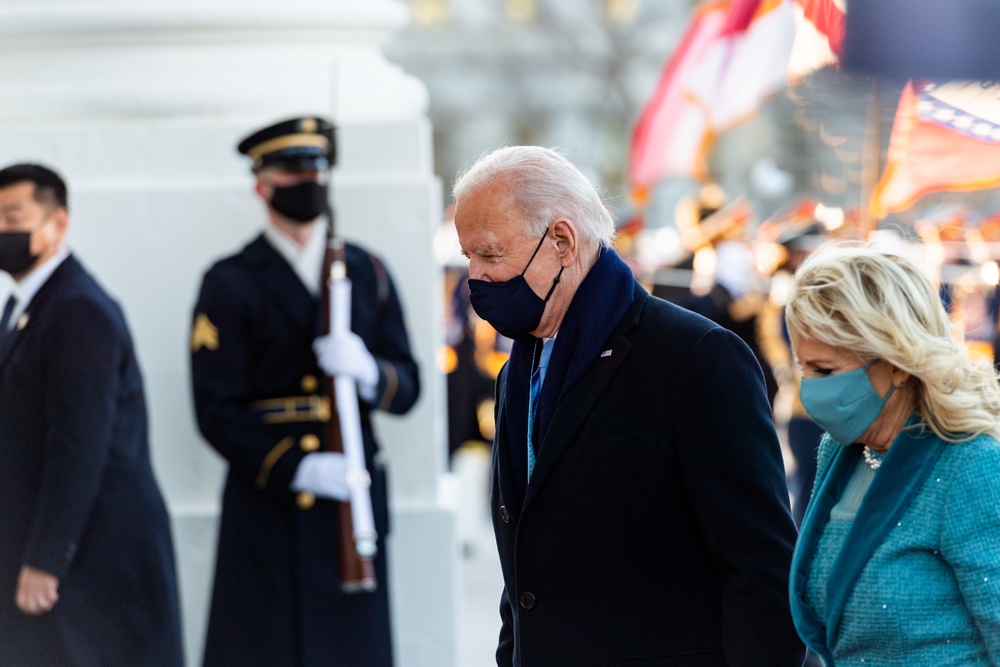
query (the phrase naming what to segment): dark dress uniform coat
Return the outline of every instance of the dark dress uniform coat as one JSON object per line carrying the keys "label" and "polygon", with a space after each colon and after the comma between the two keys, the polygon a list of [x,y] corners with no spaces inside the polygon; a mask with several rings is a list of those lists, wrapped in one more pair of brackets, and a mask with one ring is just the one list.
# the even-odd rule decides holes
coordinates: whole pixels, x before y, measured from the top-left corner
{"label": "dark dress uniform coat", "polygon": [[342,594],[339,589],[337,539],[339,522],[337,502],[291,492],[290,485],[303,456],[324,446],[328,406],[322,394],[323,378],[311,346],[320,329],[320,306],[282,256],[261,235],[239,253],[216,264],[204,275],[192,330],[192,378],[198,422],[205,439],[230,463],[223,496],[216,568],[204,664],[273,667],[327,665],[391,665],[391,640],[387,591],[386,538],[389,530],[385,472],[379,460],[368,414],[374,408],[402,414],[415,403],[419,390],[417,367],[411,355],[401,307],[391,280],[380,261],[354,245],[346,246],[348,276],[352,281],[352,330],[360,336],[378,363],[380,376],[374,405],[361,405],[364,442],[372,486],[372,505],[379,538],[376,565],[379,586],[376,593]]}
{"label": "dark dress uniform coat", "polygon": [[[72,255],[64,260],[31,300],[17,327],[0,343],[0,665],[174,666],[183,664],[174,560],[167,512],[150,465],[142,379],[127,326],[121,311]],[[34,618],[21,613],[14,604],[18,574],[24,563],[59,576],[59,599],[51,612]]]}
{"label": "dark dress uniform coat", "polygon": [[774,431],[760,371],[749,349],[734,334],[697,315],[649,295],[636,282],[633,303],[603,347],[612,351],[595,360],[557,405],[538,449],[534,471],[523,500],[517,497],[511,477],[510,449],[526,443],[509,441],[504,420],[506,367],[499,380],[497,432],[493,464],[492,513],[505,585],[500,607],[502,622],[497,665],[522,667],[699,666],[789,667],[801,664],[803,649],[792,626],[788,597],[788,577],[795,532],[790,516],[779,445]]}

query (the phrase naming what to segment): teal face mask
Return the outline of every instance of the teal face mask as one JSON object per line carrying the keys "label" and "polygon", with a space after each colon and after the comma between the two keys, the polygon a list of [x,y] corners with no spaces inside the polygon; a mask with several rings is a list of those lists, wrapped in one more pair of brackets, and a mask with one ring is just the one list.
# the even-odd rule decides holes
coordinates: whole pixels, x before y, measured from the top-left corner
{"label": "teal face mask", "polygon": [[884,397],[879,396],[870,381],[867,371],[876,361],[872,361],[866,366],[845,373],[816,378],[802,379],[800,387],[800,398],[804,407],[812,419],[842,445],[850,445],[857,441],[877,418],[895,389],[894,385]]}

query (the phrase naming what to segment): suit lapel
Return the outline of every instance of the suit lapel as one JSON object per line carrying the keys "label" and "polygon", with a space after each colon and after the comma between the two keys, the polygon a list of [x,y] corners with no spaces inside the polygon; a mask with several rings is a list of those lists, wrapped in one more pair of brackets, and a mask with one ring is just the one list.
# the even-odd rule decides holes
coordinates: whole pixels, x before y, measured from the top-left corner
{"label": "suit lapel", "polygon": [[2,368],[16,345],[16,344],[21,337],[22,329],[18,324],[24,320],[24,314],[28,316],[28,322],[30,322],[30,315],[27,310],[19,319],[19,323],[15,323],[14,327],[0,342],[0,368]]}
{"label": "suit lapel", "polygon": [[506,421],[503,417],[506,406],[506,378],[509,371],[509,364],[505,364],[498,376],[496,385],[497,389],[496,399],[498,403],[495,413],[498,417],[496,423],[495,445],[493,449],[493,465],[496,472],[497,484],[500,495],[500,504],[505,505],[512,516],[519,516],[522,502],[515,490],[510,452],[511,443],[508,436]]}
{"label": "suit lapel", "polygon": [[317,301],[304,285],[288,262],[268,243],[264,237],[260,236],[245,249],[245,256],[248,263],[252,264],[255,270],[251,273],[258,282],[263,293],[291,318],[299,328],[308,328],[311,332],[317,328]]}
{"label": "suit lapel", "polygon": [[0,344],[0,369],[4,366],[6,362],[16,345],[21,336],[21,332],[18,329],[16,324],[15,327],[9,334],[5,336]]}
{"label": "suit lapel", "polygon": [[31,299],[23,313],[19,316],[13,328],[0,345],[0,369],[4,366],[19,343],[29,331],[33,329],[32,325],[37,318],[37,314],[51,295],[58,292],[62,284],[82,269],[79,263],[71,253],[58,267],[39,289]]}
{"label": "suit lapel", "polygon": [[633,303],[614,332],[603,347],[611,353],[597,357],[581,378],[559,402],[537,453],[534,470],[526,492],[525,506],[528,504],[566,449],[571,443],[631,351],[632,345],[626,335],[637,323],[643,306],[648,295],[644,290],[636,289]]}

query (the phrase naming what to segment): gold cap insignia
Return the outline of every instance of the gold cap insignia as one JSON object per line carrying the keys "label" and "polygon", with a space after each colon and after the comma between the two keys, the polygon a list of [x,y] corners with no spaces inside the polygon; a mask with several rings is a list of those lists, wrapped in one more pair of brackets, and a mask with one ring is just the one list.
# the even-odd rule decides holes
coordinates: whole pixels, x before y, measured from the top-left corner
{"label": "gold cap insignia", "polygon": [[190,341],[192,352],[197,352],[204,347],[210,350],[217,350],[219,345],[218,336],[218,330],[216,326],[212,324],[207,315],[200,313],[196,318],[192,328],[191,337]]}
{"label": "gold cap insignia", "polygon": [[317,128],[317,121],[312,118],[306,118],[301,121],[299,128],[301,132],[310,133],[316,132]]}

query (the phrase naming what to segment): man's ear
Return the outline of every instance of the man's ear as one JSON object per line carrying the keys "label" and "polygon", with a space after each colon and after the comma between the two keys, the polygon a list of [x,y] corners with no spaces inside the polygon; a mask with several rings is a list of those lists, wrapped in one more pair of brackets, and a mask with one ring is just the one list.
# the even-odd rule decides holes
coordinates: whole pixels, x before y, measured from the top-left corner
{"label": "man's ear", "polygon": [[573,264],[576,259],[579,252],[579,240],[577,230],[574,224],[568,219],[560,218],[551,225],[549,234],[555,240],[560,260],[561,265],[567,267]]}
{"label": "man's ear", "polygon": [[62,244],[65,239],[68,227],[69,216],[68,211],[65,207],[60,206],[52,210],[46,217],[45,222],[39,230],[39,235],[37,239],[33,236],[31,240],[31,245],[32,252],[38,252],[39,249],[37,244],[42,243],[44,248],[49,247],[43,244],[53,243],[56,245]]}
{"label": "man's ear", "polygon": [[55,223],[61,235],[65,233],[68,227],[68,222],[69,216],[68,211],[66,208],[59,206],[53,213]]}
{"label": "man's ear", "polygon": [[258,176],[254,183],[254,192],[259,196],[266,201],[270,198],[265,194],[265,186],[262,181]]}

